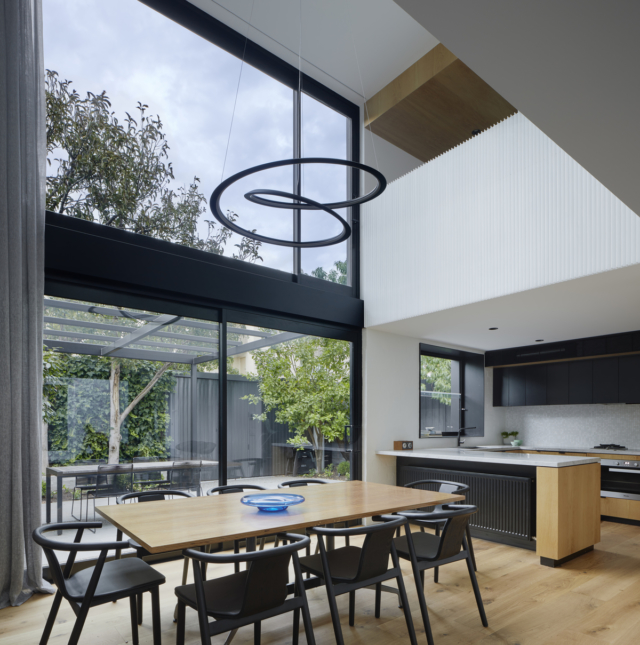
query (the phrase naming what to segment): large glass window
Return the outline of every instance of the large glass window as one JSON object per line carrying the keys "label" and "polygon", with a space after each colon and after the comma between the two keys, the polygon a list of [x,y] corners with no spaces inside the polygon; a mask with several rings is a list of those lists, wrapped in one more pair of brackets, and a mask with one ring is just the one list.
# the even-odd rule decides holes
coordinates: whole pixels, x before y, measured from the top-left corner
{"label": "large glass window", "polygon": [[275,488],[279,482],[294,477],[319,477],[332,481],[351,479],[350,396],[350,342],[249,326],[229,325],[228,330],[228,439],[229,451],[228,474],[229,483],[241,479],[258,483],[268,488]]}
{"label": "large glass window", "polygon": [[420,355],[420,438],[454,436],[458,434],[460,426],[461,410],[460,375],[460,366],[459,361],[427,355]]}
{"label": "large glass window", "polygon": [[[347,283],[347,244],[302,252],[301,257],[291,248],[257,243],[232,233],[217,223],[209,209],[209,196],[222,179],[260,163],[294,157],[294,140],[299,140],[303,154],[346,158],[348,118],[305,94],[302,98],[302,120],[293,111],[297,104],[298,82],[287,85],[242,61],[136,0],[84,0],[80,2],[48,0],[44,4],[45,63],[47,68],[47,118],[48,158],[47,209],[288,272],[301,272],[342,283]],[[221,203],[223,210],[242,227],[272,237],[293,240],[295,215],[291,210],[256,206],[243,197],[248,190],[262,188],[291,191],[294,184],[294,169],[288,166],[245,178],[228,190]],[[346,169],[336,168],[304,169],[303,194],[324,202],[346,197]],[[340,229],[327,214],[303,212],[301,238],[308,239],[332,235]]]}

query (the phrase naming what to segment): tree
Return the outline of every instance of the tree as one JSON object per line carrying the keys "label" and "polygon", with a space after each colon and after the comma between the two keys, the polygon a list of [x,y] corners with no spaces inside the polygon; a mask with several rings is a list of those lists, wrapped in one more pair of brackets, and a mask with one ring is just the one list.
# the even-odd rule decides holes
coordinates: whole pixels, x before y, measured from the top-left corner
{"label": "tree", "polygon": [[347,261],[336,261],[333,268],[327,271],[321,267],[318,267],[311,272],[311,275],[318,278],[345,285],[347,284]]}
{"label": "tree", "polygon": [[55,410],[52,404],[52,400],[56,397],[63,383],[62,378],[65,374],[64,369],[64,359],[60,353],[43,345],[43,383],[42,436],[42,467],[43,471],[49,465],[48,460],[48,431],[49,425],[55,417]]}
{"label": "tree", "polygon": [[[99,94],[88,92],[86,98],[81,98],[68,80],[61,81],[57,72],[47,70],[45,80],[47,113],[46,124],[48,163],[53,171],[47,177],[47,208],[53,211],[223,255],[232,232],[207,219],[208,235],[201,239],[198,230],[198,220],[206,210],[206,199],[199,189],[200,179],[196,176],[187,188],[183,186],[174,191],[170,185],[174,177],[173,165],[168,160],[169,147],[160,117],[147,115],[148,105],[138,102],[136,119],[128,111],[122,124],[111,110],[111,103],[105,91]],[[262,260],[259,254],[261,243],[242,238],[234,257],[252,262]],[[229,212],[228,217],[233,220],[237,219],[237,214]]]}
{"label": "tree", "polygon": [[427,391],[427,384],[432,386],[431,391],[436,392],[434,398],[447,405],[451,405],[451,395],[442,393],[451,393],[451,360],[429,356],[422,355],[420,358],[420,369],[421,391]]}
{"label": "tree", "polygon": [[245,398],[254,404],[262,403],[264,411],[253,418],[264,421],[268,412],[274,410],[276,423],[287,424],[293,436],[287,441],[294,445],[310,443],[315,451],[317,469],[322,470],[324,463],[323,438],[329,441],[343,440],[345,427],[349,423],[350,409],[350,346],[348,342],[316,337],[304,337],[285,342],[266,349],[251,352],[258,374],[247,376],[258,380],[259,396],[249,395]]}

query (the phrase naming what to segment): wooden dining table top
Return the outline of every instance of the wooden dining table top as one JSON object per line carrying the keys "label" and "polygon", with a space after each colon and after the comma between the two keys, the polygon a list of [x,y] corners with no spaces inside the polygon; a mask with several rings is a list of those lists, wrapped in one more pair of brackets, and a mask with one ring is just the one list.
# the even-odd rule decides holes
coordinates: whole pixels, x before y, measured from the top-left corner
{"label": "wooden dining table top", "polygon": [[382,514],[462,501],[465,496],[358,481],[349,481],[325,485],[312,485],[286,490],[279,489],[265,492],[281,494],[291,492],[305,497],[305,502],[278,512],[266,512],[241,504],[241,493],[188,498],[179,498],[162,501],[124,504],[96,508],[97,513],[152,553],[160,553],[250,537],[257,537],[282,532],[293,532],[303,528],[353,520]]}

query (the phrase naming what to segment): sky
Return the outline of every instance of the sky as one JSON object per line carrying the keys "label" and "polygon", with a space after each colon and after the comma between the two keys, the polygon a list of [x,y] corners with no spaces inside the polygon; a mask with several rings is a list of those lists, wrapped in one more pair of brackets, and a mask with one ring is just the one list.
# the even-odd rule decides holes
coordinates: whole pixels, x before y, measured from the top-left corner
{"label": "sky", "polygon": [[[105,91],[119,120],[127,112],[134,114],[139,101],[148,105],[148,114],[160,115],[170,148],[169,155],[176,178],[171,187],[188,186],[197,176],[206,199],[222,179],[254,165],[292,157],[293,91],[135,0],[43,0],[45,68],[57,71],[62,80],[68,79],[81,96]],[[257,187],[291,191],[292,173],[290,166],[246,177],[231,188],[224,195],[221,208],[239,213],[238,225],[272,237],[292,239],[292,212],[258,206],[244,200],[244,193]],[[346,157],[346,118],[309,97],[303,97],[303,156]],[[338,166],[306,166],[303,171],[303,195],[324,203],[346,198],[346,172]],[[328,213],[303,211],[302,240],[332,237],[342,229]],[[336,260],[346,260],[346,242],[339,245],[302,251],[302,269],[308,273],[320,265],[329,271]],[[292,272],[292,249],[273,245],[262,245],[263,266]],[[205,221],[214,219],[208,208],[199,227],[203,236],[207,228]],[[235,233],[224,254],[231,255],[238,238]]]}

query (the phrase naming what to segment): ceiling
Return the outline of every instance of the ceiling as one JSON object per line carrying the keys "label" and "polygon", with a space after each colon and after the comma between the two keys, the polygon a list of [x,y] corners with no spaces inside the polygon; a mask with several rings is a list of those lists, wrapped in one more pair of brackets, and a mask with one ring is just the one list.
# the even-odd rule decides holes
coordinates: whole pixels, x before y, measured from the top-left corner
{"label": "ceiling", "polygon": [[640,103],[640,39],[637,34],[640,23],[640,2],[630,0],[611,2],[600,0],[539,0],[533,2],[515,2],[511,0],[456,0],[394,0],[432,33],[449,49],[636,213],[640,214],[640,129],[638,123],[638,107]]}
{"label": "ceiling", "polygon": [[[484,301],[372,327],[378,330],[445,344],[485,351],[533,344],[539,339],[550,342],[640,330],[640,299],[637,295],[640,278],[640,264],[628,267]],[[497,331],[489,331],[489,327],[498,327]]]}
{"label": "ceiling", "polygon": [[391,0],[270,0],[266,2],[258,0],[189,0],[190,2],[294,66],[298,67],[300,53],[302,71],[352,101],[362,105],[363,98],[372,96],[439,43],[436,39]]}

